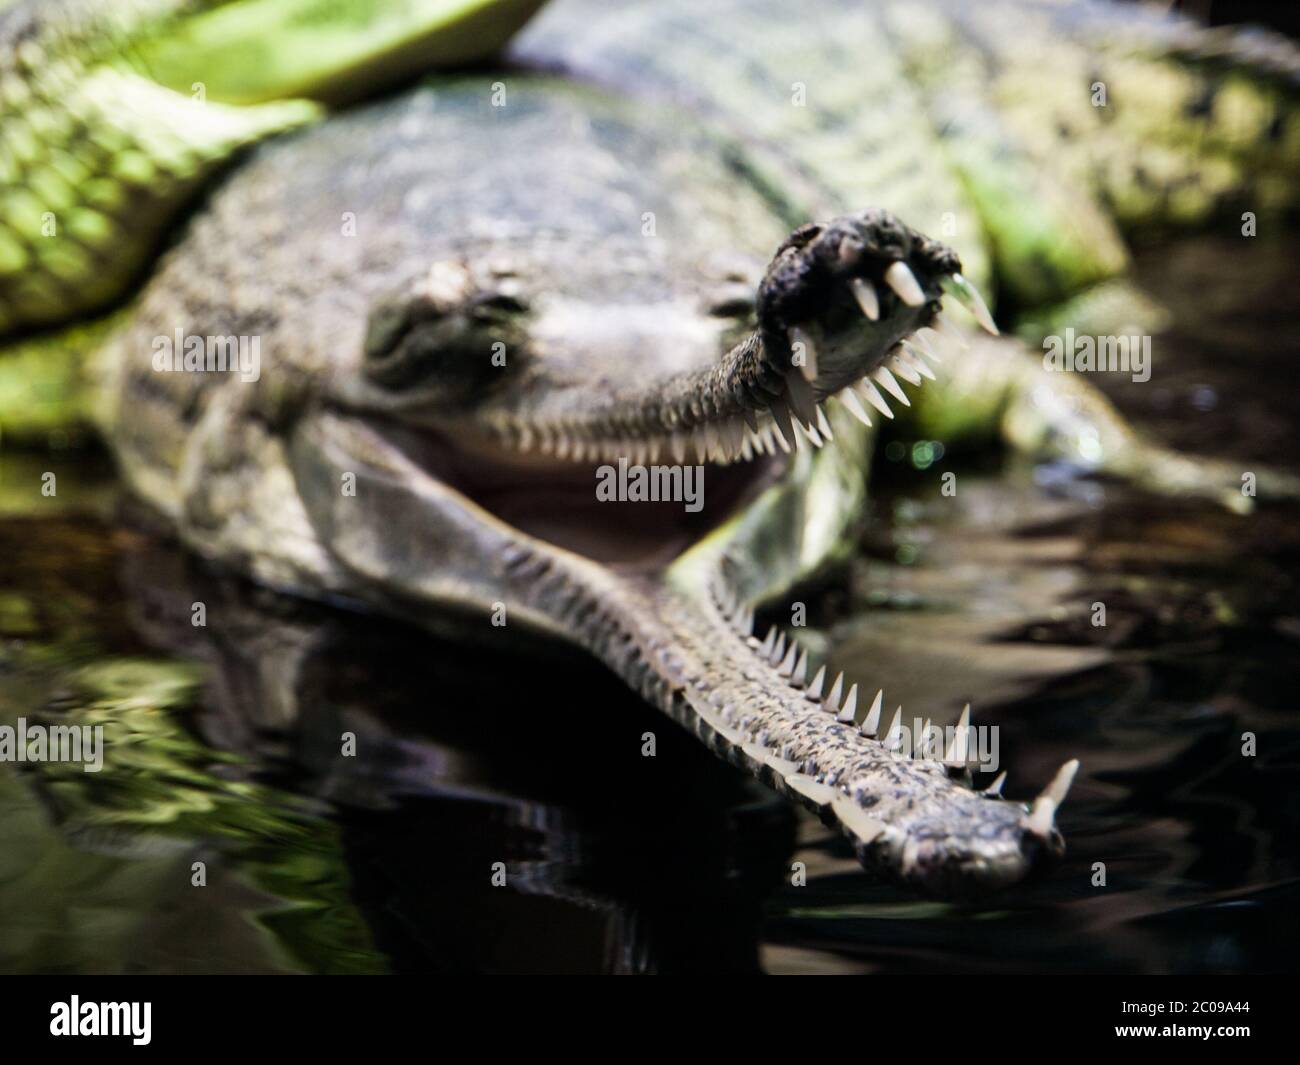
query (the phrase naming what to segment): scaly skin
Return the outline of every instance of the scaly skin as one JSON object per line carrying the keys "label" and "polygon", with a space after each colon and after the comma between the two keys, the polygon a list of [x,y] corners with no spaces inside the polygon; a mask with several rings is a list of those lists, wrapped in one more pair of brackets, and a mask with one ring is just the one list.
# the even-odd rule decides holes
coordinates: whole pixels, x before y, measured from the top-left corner
{"label": "scaly skin", "polygon": [[[973,4],[960,0],[812,0],[793,18],[782,0],[667,0],[651,5],[588,0],[555,0],[511,47],[517,59],[650,98],[683,99],[739,136],[744,164],[781,193],[794,217],[829,215],[863,202],[888,204],[905,222],[950,240],[976,284],[991,284],[1023,306],[1057,302],[1127,269],[1122,230],[1202,222],[1228,208],[1264,214],[1295,207],[1300,156],[1300,54],[1280,36],[1206,31],[1188,20],[1126,4],[1002,0]],[[1105,106],[1093,104],[1096,83],[1106,86]]]}
{"label": "scaly skin", "polygon": [[0,341],[20,330],[55,325],[118,301],[152,260],[167,229],[179,212],[234,153],[253,142],[320,117],[320,101],[341,104],[399,82],[413,73],[490,56],[536,9],[542,0],[467,0],[455,6],[424,0],[409,5],[329,0],[253,0],[36,0],[0,10]]}
{"label": "scaly skin", "polygon": [[[304,595],[349,598],[433,624],[450,612],[481,619],[502,603],[512,624],[576,641],[714,749],[841,826],[868,865],[912,889],[948,896],[974,895],[1021,879],[1063,848],[1051,816],[1068,783],[1069,770],[1034,807],[976,795],[963,784],[964,764],[913,760],[894,750],[877,711],[812,679],[808,663],[751,635],[752,608],[845,553],[864,500],[865,427],[845,408],[824,406],[834,393],[861,409],[917,364],[897,343],[930,323],[960,266],[953,252],[874,210],[800,228],[782,242],[783,221],[760,191],[735,180],[713,135],[675,112],[657,112],[554,81],[514,78],[510,106],[493,110],[489,80],[460,81],[347,115],[263,150],[218,193],[144,293],[135,320],[110,352],[103,425],[128,480],[197,550]],[[649,458],[679,448],[705,468],[710,487],[698,522],[650,508],[591,503],[596,464],[618,456]],[[258,334],[265,355],[259,380],[153,369],[153,350],[179,326],[188,334]],[[738,277],[760,277],[751,308],[737,298]],[[357,236],[341,235],[336,219],[358,205]],[[832,430],[837,444],[811,454],[806,445]],[[642,236],[642,207],[655,212],[656,236]],[[497,338],[509,353],[504,367],[489,358]]]}

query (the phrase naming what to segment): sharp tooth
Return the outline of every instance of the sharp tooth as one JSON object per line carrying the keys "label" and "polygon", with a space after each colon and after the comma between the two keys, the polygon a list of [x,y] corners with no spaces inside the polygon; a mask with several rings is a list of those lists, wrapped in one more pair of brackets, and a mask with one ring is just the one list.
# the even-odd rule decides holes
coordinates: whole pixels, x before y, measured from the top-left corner
{"label": "sharp tooth", "polygon": [[871,426],[871,421],[852,387],[847,387],[838,393],[838,398],[847,408],[854,417],[867,426]]}
{"label": "sharp tooth", "polygon": [[832,713],[837,713],[839,709],[839,702],[843,688],[844,675],[841,671],[837,676],[825,701],[825,704]]}
{"label": "sharp tooth", "polygon": [[925,304],[926,298],[919,283],[910,268],[903,261],[896,261],[885,271],[884,280],[905,304],[912,307],[918,307]]}
{"label": "sharp tooth", "polygon": [[706,428],[698,425],[692,432],[691,437],[696,464],[708,463],[710,450]]}
{"label": "sharp tooth", "polygon": [[795,436],[790,411],[783,401],[777,400],[772,404],[771,409],[774,427],[777,434],[777,440],[782,450],[788,454],[793,447],[797,447],[797,440]]}
{"label": "sharp tooth", "polygon": [[796,433],[805,436],[808,440],[815,448],[819,448],[823,446],[823,442],[817,430],[810,425],[805,425],[799,422],[795,422],[795,429]]}
{"label": "sharp tooth", "polygon": [[928,330],[924,328],[912,334],[906,341],[919,353],[926,356],[937,364],[942,362],[924,334]]}
{"label": "sharp tooth", "polygon": [[1055,811],[1065,799],[1079,766],[1078,759],[1073,759],[1063,765],[1046,789],[1035,799],[1026,823],[1026,830],[1041,837],[1046,837],[1053,827]]}
{"label": "sharp tooth", "polygon": [[778,674],[789,679],[793,676],[795,670],[796,658],[799,652],[798,648],[794,641],[792,640],[785,656],[778,667]]}
{"label": "sharp tooth", "polygon": [[946,763],[964,766],[968,759],[970,719],[970,703],[964,709],[955,730],[944,759]]}
{"label": "sharp tooth", "polygon": [[803,329],[799,327],[794,327],[789,330],[789,339],[792,349],[801,344],[803,348],[803,361],[798,367],[803,378],[811,383],[818,376],[817,349],[810,335]]}
{"label": "sharp tooth", "polygon": [[1007,773],[1003,770],[994,780],[981,794],[993,798],[1001,797],[1003,787],[1007,778]]}
{"label": "sharp tooth", "polygon": [[849,286],[855,299],[866,318],[872,321],[878,321],[880,314],[878,297],[873,285],[864,279],[855,277],[849,280]]}
{"label": "sharp tooth", "polygon": [[954,342],[962,350],[969,349],[969,343],[961,329],[957,326],[941,312],[935,314],[930,327],[942,336]]}
{"label": "sharp tooth", "polygon": [[677,432],[673,432],[670,437],[670,443],[669,443],[671,454],[676,464],[680,466],[684,464],[686,455],[686,440],[682,433]]}
{"label": "sharp tooth", "polygon": [[910,340],[901,341],[908,356],[907,364],[912,371],[930,380],[936,380],[936,376],[929,366],[921,356],[920,348],[913,345]]}
{"label": "sharp tooth", "polygon": [[833,433],[823,406],[817,406],[817,428],[824,441],[829,441],[833,440]]}
{"label": "sharp tooth", "polygon": [[806,697],[811,700],[818,701],[822,700],[823,688],[827,667],[823,664],[818,670],[805,693]]}
{"label": "sharp tooth", "polygon": [[702,427],[704,444],[708,459],[715,460],[721,460],[727,458],[717,431],[712,422],[705,422]]}
{"label": "sharp tooth", "polygon": [[792,685],[799,687],[804,687],[807,681],[808,659],[808,654],[806,650],[801,652],[795,666],[791,680]]}
{"label": "sharp tooth", "polygon": [[844,704],[840,712],[837,716],[837,720],[843,723],[852,724],[856,713],[858,685],[854,684],[850,689]]}
{"label": "sharp tooth", "polygon": [[884,398],[871,380],[864,378],[855,385],[856,390],[876,409],[886,417],[891,419],[895,416]]}
{"label": "sharp tooth", "polygon": [[741,415],[745,423],[752,432],[757,432],[758,428],[758,422],[757,413],[747,408],[742,410]]}
{"label": "sharp tooth", "polygon": [[901,704],[897,709],[894,717],[883,741],[883,746],[892,751],[897,751],[901,746],[902,735],[901,714]]}
{"label": "sharp tooth", "polygon": [[755,617],[755,612],[751,609],[744,609],[741,613],[737,623],[738,630],[742,636],[747,637],[752,635]]}
{"label": "sharp tooth", "polygon": [[883,701],[883,689],[878,691],[861,725],[861,732],[868,737],[875,737],[879,727]]}
{"label": "sharp tooth", "polygon": [[786,651],[786,639],[784,633],[779,634],[775,645],[769,657],[774,664],[780,662],[784,656]]}
{"label": "sharp tooth", "polygon": [[995,336],[999,335],[999,331],[983,299],[976,288],[958,272],[943,278],[942,284],[962,305],[966,307],[985,331]]}
{"label": "sharp tooth", "polygon": [[778,631],[776,626],[772,626],[759,649],[759,653],[764,657],[770,658],[775,647]]}
{"label": "sharp tooth", "polygon": [[919,386],[923,380],[912,367],[902,352],[894,356],[890,363],[892,370],[904,379],[915,386]]}
{"label": "sharp tooth", "polygon": [[873,370],[872,377],[895,398],[905,405],[910,407],[910,402],[892,374],[886,366],[882,365]]}

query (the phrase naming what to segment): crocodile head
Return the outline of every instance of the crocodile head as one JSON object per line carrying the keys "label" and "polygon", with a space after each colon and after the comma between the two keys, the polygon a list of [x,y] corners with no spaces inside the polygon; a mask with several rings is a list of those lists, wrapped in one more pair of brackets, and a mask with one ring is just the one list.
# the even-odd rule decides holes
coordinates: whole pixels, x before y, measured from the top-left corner
{"label": "crocodile head", "polygon": [[[125,387],[108,429],[129,479],[169,513],[189,543],[276,583],[399,612],[434,626],[455,615],[489,640],[514,627],[543,630],[584,646],[711,747],[844,828],[865,862],[920,890],[959,896],[1018,880],[1062,848],[1051,815],[1064,790],[1058,782],[1031,810],[966,788],[964,758],[912,759],[853,691],[812,672],[792,641],[752,634],[753,610],[848,548],[863,499],[867,424],[906,399],[895,374],[915,383],[930,375],[922,329],[941,328],[945,288],[992,327],[953,253],[883,211],[869,210],[781,234],[783,221],[725,160],[713,138],[622,111],[576,88],[527,82],[505,114],[492,114],[481,82],[352,114],[263,152],[222,190],[153,282],[124,345]],[[236,333],[257,328],[265,361],[258,382],[152,372],[138,353],[179,326],[192,335]],[[610,500],[598,490],[613,468],[661,468],[686,498]],[[352,212],[358,236],[340,238],[335,220]],[[703,482],[698,508],[686,490],[688,469]]]}
{"label": "crocodile head", "polygon": [[[823,224],[804,225],[784,242],[766,270],[743,257],[703,264],[707,277],[666,273],[660,250],[642,238],[582,250],[578,241],[544,242],[528,234],[516,245],[439,261],[374,301],[367,318],[363,359],[331,394],[340,407],[361,415],[421,468],[516,529],[589,558],[630,567],[662,567],[788,469],[799,446],[821,447],[833,434],[823,404],[835,394],[866,425],[870,408],[893,417],[889,403],[908,403],[897,377],[916,382],[933,375],[917,330],[936,321],[941,289],[960,266],[953,253],[881,211],[871,210]],[[631,502],[597,497],[598,474],[619,464],[697,466],[704,498]],[[572,268],[574,254],[616,256],[617,272]]]}

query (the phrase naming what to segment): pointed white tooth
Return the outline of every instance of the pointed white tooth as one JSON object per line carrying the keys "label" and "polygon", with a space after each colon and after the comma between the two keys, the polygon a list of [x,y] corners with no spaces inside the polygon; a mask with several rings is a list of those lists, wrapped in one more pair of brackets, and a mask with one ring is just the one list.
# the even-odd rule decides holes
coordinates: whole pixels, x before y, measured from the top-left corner
{"label": "pointed white tooth", "polygon": [[891,751],[897,751],[901,746],[902,734],[901,714],[902,710],[901,704],[897,709],[882,744]]}
{"label": "pointed white tooth", "polygon": [[824,663],[818,670],[805,693],[806,697],[811,700],[820,701],[823,695],[823,689],[827,668]]}
{"label": "pointed white tooth", "polygon": [[830,692],[825,700],[825,704],[833,713],[837,713],[839,709],[839,704],[843,688],[844,675],[841,671],[837,676],[832,685]]}
{"label": "pointed white tooth", "polygon": [[778,674],[789,679],[793,675],[798,652],[798,648],[792,639],[789,645],[786,654],[780,663],[777,668]]}
{"label": "pointed white tooth", "polygon": [[843,723],[852,724],[856,715],[858,688],[858,684],[853,684],[837,717],[837,720]]}
{"label": "pointed white tooth", "polygon": [[819,448],[823,446],[823,442],[817,430],[810,425],[806,426],[799,422],[795,422],[795,432],[797,436],[801,436],[807,439],[815,448]]}
{"label": "pointed white tooth", "polygon": [[969,343],[961,329],[954,324],[944,313],[940,312],[934,316],[931,326],[937,333],[954,342],[961,350],[969,349]]}
{"label": "pointed white tooth", "polygon": [[869,737],[875,737],[879,727],[883,702],[883,689],[878,691],[863,721],[861,728],[862,733]]}
{"label": "pointed white tooth", "polygon": [[920,386],[922,379],[912,367],[905,357],[904,353],[900,352],[891,359],[890,366],[893,372],[915,386]]}
{"label": "pointed white tooth", "polygon": [[1041,837],[1046,837],[1053,827],[1055,812],[1067,795],[1079,766],[1077,758],[1064,763],[1048,786],[1034,801],[1026,825],[1028,831]]}
{"label": "pointed white tooth", "polygon": [[906,339],[905,344],[910,346],[918,356],[923,355],[929,358],[938,364],[942,361],[935,352],[930,342],[925,336],[925,332],[932,331],[924,328],[912,334]]}
{"label": "pointed white tooth", "polygon": [[725,458],[720,439],[716,428],[712,422],[705,422],[702,427],[703,437],[707,458],[711,460],[720,461]]}
{"label": "pointed white tooth", "polygon": [[886,366],[882,365],[873,370],[872,377],[894,397],[906,406],[910,406],[910,402],[892,374]]}
{"label": "pointed white tooth", "polygon": [[885,271],[884,280],[905,304],[912,307],[921,306],[927,301],[919,283],[910,268],[903,261],[896,261]]}
{"label": "pointed white tooth", "polygon": [[847,387],[837,394],[838,398],[855,418],[867,426],[873,425],[870,418],[853,388]]}
{"label": "pointed white tooth", "polygon": [[937,380],[936,375],[922,356],[920,349],[907,339],[902,342],[907,364],[912,371],[930,380]]}
{"label": "pointed white tooth", "polygon": [[772,626],[769,630],[759,650],[760,654],[765,657],[770,657],[775,647],[778,633],[776,626]]}
{"label": "pointed white tooth", "polygon": [[1000,797],[1007,777],[1006,771],[1002,771],[994,780],[981,794],[990,797]]}
{"label": "pointed white tooth", "polygon": [[770,656],[773,663],[779,663],[783,658],[786,652],[786,639],[784,633],[779,634],[774,648]]}
{"label": "pointed white tooth", "polygon": [[813,382],[818,375],[817,349],[810,335],[803,329],[799,327],[794,327],[789,330],[789,340],[792,347],[797,354],[799,350],[798,345],[802,345],[803,358],[798,368],[806,381]]}
{"label": "pointed white tooth", "polygon": [[686,441],[684,435],[678,432],[672,432],[670,439],[670,451],[675,463],[680,466],[684,464],[686,455]]}
{"label": "pointed white tooth", "polygon": [[959,273],[955,273],[943,279],[942,285],[961,303],[966,307],[985,331],[995,336],[999,335],[999,331],[982,297],[974,286]]}
{"label": "pointed white tooth", "polygon": [[877,410],[888,418],[893,419],[894,415],[887,402],[873,381],[868,378],[864,378],[853,386],[859,393],[864,398]]}
{"label": "pointed white tooth", "polygon": [[970,703],[966,704],[955,730],[944,759],[946,763],[961,765],[965,765],[968,759],[968,750],[969,746],[968,737],[970,726]]}
{"label": "pointed white tooth", "polygon": [[828,419],[823,406],[819,405],[817,409],[817,428],[824,441],[829,441],[833,440],[833,433]]}
{"label": "pointed white tooth", "polygon": [[878,296],[873,285],[864,279],[855,277],[849,280],[849,286],[854,297],[865,317],[872,321],[879,321],[880,312]]}
{"label": "pointed white tooth", "polygon": [[791,684],[795,686],[801,687],[805,686],[807,680],[808,660],[808,654],[806,650],[801,652],[795,666],[791,679]]}

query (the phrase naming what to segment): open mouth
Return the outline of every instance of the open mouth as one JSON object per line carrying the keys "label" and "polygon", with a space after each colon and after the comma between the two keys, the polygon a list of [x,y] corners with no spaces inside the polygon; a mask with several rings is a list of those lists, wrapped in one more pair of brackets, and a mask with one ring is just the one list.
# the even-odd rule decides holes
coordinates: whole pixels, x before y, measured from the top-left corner
{"label": "open mouth", "polygon": [[[615,396],[562,397],[554,403],[504,403],[440,421],[413,411],[409,419],[379,408],[376,428],[421,469],[495,517],[528,535],[608,565],[635,568],[664,567],[785,474],[797,450],[824,447],[835,438],[826,404],[834,402],[867,427],[911,402],[904,385],[915,388],[936,377],[935,369],[962,339],[941,313],[944,292],[951,294],[989,332],[997,331],[978,293],[963,278],[954,252],[904,226],[885,212],[869,211],[797,229],[775,255],[758,292],[754,330],[719,362]],[[421,289],[421,311],[372,352],[371,379],[392,389],[386,370],[396,362],[419,369],[418,355],[427,345],[411,321],[433,332],[459,302],[474,308],[492,296],[466,283],[439,301]]]}
{"label": "open mouth", "polygon": [[500,520],[530,536],[610,566],[643,569],[662,568],[784,476],[789,460],[785,453],[759,456],[746,463],[676,463],[665,455],[635,463],[634,457],[559,459],[542,453],[505,449],[484,436],[455,436],[387,421],[378,427],[383,436],[426,472]]}

